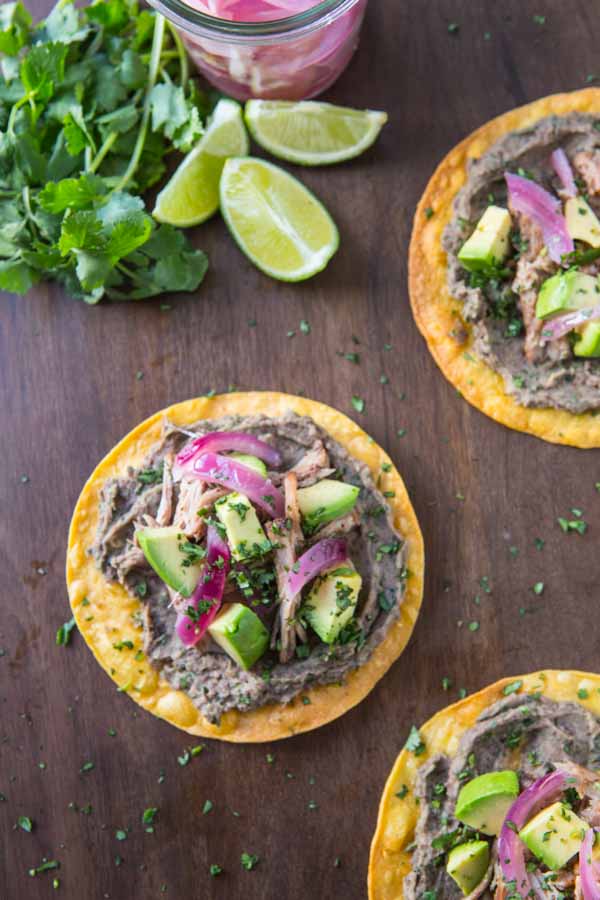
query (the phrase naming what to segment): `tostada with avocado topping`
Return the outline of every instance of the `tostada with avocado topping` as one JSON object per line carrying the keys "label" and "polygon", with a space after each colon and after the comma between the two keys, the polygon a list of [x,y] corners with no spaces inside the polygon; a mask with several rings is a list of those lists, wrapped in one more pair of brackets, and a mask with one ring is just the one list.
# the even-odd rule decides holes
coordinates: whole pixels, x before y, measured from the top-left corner
{"label": "tostada with avocado topping", "polygon": [[344,415],[316,402],[269,392],[203,398],[176,405],[145,422],[121,442],[92,475],[77,504],[71,528],[67,572],[70,597],[79,628],[99,660],[123,690],[158,715],[191,732],[236,741],[270,740],[313,728],[341,714],[363,698],[405,647],[422,599],[423,541],[402,481],[383,451]]}
{"label": "tostada with avocado topping", "polygon": [[420,729],[414,727],[392,770],[382,798],[377,829],[371,849],[369,873],[369,900],[477,900],[529,900],[597,900],[600,895],[600,872],[597,834],[600,816],[600,676],[568,671],[544,671],[514,679],[505,679],[439,712]]}
{"label": "tostada with avocado topping", "polygon": [[600,139],[600,89],[591,89],[545,98],[492,120],[456,147],[441,164],[428,185],[417,211],[410,253],[410,293],[415,318],[435,358],[448,378],[472,404],[505,425],[557,442],[583,447],[600,447]]}

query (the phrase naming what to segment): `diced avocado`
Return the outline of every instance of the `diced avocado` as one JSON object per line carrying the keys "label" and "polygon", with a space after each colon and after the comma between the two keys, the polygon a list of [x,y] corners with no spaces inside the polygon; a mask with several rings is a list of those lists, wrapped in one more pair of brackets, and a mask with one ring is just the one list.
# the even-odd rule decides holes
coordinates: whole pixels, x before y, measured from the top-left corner
{"label": "diced avocado", "polygon": [[[190,558],[190,546],[185,535],[177,527],[155,527],[136,530],[136,538],[149,564],[160,578],[170,587],[185,597],[189,597],[194,591],[199,581],[202,569],[202,562],[192,562]],[[188,548],[187,554],[184,548]]]}
{"label": "diced avocado", "polygon": [[353,508],[358,498],[359,492],[359,487],[331,479],[324,479],[311,486],[298,490],[298,504],[304,521],[310,530],[348,514]]}
{"label": "diced avocado", "polygon": [[448,855],[446,870],[462,891],[464,895],[470,895],[483,879],[488,869],[490,858],[490,850],[488,844],[484,841],[477,840],[461,844],[453,848]]}
{"label": "diced avocado", "polygon": [[489,206],[484,212],[472,234],[459,251],[458,259],[468,271],[478,271],[491,268],[504,262],[510,250],[509,238],[511,227],[511,218],[509,210],[495,206]]}
{"label": "diced avocado", "polygon": [[593,306],[600,302],[600,281],[592,276],[573,269],[564,273],[559,273],[544,281],[536,302],[536,316],[540,319],[545,319],[556,314]]}
{"label": "diced avocado", "polygon": [[266,651],[269,643],[269,633],[257,615],[246,606],[240,603],[226,604],[226,606],[209,627],[208,630],[213,640],[244,670],[249,670]]}
{"label": "diced avocado", "polygon": [[500,831],[507,813],[519,792],[519,784],[517,774],[511,770],[485,773],[473,779],[464,785],[459,792],[455,812],[456,818],[476,830],[488,835],[497,835]]}
{"label": "diced avocado", "polygon": [[574,356],[589,358],[594,357],[600,357],[600,322],[590,322],[583,326],[576,342],[573,347]]}
{"label": "diced avocado", "polygon": [[346,563],[328,570],[318,577],[306,599],[300,614],[311,626],[324,643],[331,644],[335,641],[343,627],[353,618],[363,580],[349,560]]}
{"label": "diced avocado", "polygon": [[568,199],[565,205],[565,214],[567,229],[571,238],[583,241],[594,248],[600,248],[600,221],[585,199],[581,197],[576,197]]}
{"label": "diced avocado", "polygon": [[231,458],[235,459],[240,463],[254,470],[263,477],[267,477],[267,468],[264,462],[256,456],[236,452],[230,454]]}
{"label": "diced avocado", "polygon": [[529,821],[519,833],[521,839],[532,853],[550,869],[556,871],[561,869],[578,853],[585,834],[590,826],[580,818],[564,803],[556,802],[540,812]]}
{"label": "diced avocado", "polygon": [[258,519],[256,512],[247,497],[238,493],[232,493],[215,502],[215,513],[225,528],[228,543],[231,549],[233,558],[237,561],[243,561],[264,554],[270,546],[268,542],[264,531]]}

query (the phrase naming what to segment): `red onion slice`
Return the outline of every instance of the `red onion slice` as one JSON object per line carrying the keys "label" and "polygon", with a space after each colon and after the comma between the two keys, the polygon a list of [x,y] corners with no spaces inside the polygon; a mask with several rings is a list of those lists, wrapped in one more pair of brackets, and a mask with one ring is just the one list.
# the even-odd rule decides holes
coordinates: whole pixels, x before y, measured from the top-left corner
{"label": "red onion slice", "polygon": [[176,622],[176,633],[185,646],[194,646],[201,639],[216,616],[221,606],[227,577],[229,571],[231,557],[228,545],[220,536],[215,527],[211,525],[207,531],[207,550],[206,563],[196,590],[189,600],[187,608],[197,610],[200,603],[211,603],[210,607],[202,613],[197,621],[184,613],[179,613]]}
{"label": "red onion slice", "polygon": [[272,517],[284,517],[284,501],[283,496],[270,480],[265,479],[254,470],[232,458],[214,453],[204,453],[194,461],[191,469],[188,473],[204,481],[221,485],[231,490],[242,494]]}
{"label": "red onion slice", "polygon": [[188,469],[194,460],[203,453],[235,451],[255,456],[263,460],[268,466],[275,467],[281,466],[281,456],[279,452],[268,444],[252,435],[241,432],[215,432],[198,437],[187,445],[183,449],[177,456],[176,461],[177,472],[181,474],[181,469]]}
{"label": "red onion slice", "polygon": [[598,882],[598,875],[592,857],[592,852],[595,834],[599,830],[590,828],[586,833],[579,852],[579,864],[580,884],[584,900],[600,900],[600,886]]}
{"label": "red onion slice", "polygon": [[324,539],[314,545],[300,557],[294,567],[295,571],[290,572],[288,576],[288,586],[292,596],[299,594],[306,584],[312,580],[324,570],[347,560],[347,548],[346,541],[339,539]]}
{"label": "red onion slice", "polygon": [[542,230],[544,242],[547,248],[550,258],[559,264],[565,255],[574,252],[574,243],[568,232],[565,219],[561,212],[560,201],[540,186],[529,179],[509,173],[504,173],[508,188],[510,203],[513,209],[531,218]]}
{"label": "red onion slice", "polygon": [[565,772],[555,771],[535,782],[519,796],[508,811],[498,839],[498,856],[505,884],[510,884],[512,897],[520,897],[524,900],[530,897],[532,888],[524,859],[524,847],[517,833],[533,815],[563,792],[568,776]]}
{"label": "red onion slice", "polygon": [[562,184],[564,193],[569,197],[575,197],[577,194],[577,190],[572,169],[566,153],[562,148],[557,148],[551,155],[551,159],[552,165],[556,173]]}
{"label": "red onion slice", "polygon": [[555,317],[544,322],[542,327],[541,336],[551,341],[559,339],[577,327],[588,322],[600,320],[600,304],[593,307],[579,310]]}

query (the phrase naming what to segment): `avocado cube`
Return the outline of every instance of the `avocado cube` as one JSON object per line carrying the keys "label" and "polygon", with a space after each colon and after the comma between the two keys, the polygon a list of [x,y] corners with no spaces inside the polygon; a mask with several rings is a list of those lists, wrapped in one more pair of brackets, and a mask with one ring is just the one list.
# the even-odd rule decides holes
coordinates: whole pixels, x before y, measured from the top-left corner
{"label": "avocado cube", "polygon": [[362,583],[362,579],[348,560],[344,565],[335,567],[326,571],[316,579],[299,615],[307,621],[324,643],[331,644],[337,639],[341,630],[353,617],[357,604]]}
{"label": "avocado cube", "polygon": [[581,197],[577,197],[568,199],[565,205],[565,214],[567,229],[571,238],[575,240],[580,240],[595,248],[600,248],[600,221],[585,199]]}
{"label": "avocado cube", "polygon": [[486,773],[471,780],[462,787],[459,793],[455,810],[455,815],[457,819],[470,827],[487,835],[495,835],[499,834],[508,811],[519,793],[519,784],[517,774],[511,770]]}
{"label": "avocado cube", "polygon": [[140,547],[150,565],[165,584],[185,597],[191,596],[199,581],[203,566],[202,562],[191,562],[189,542],[186,537],[177,527],[163,527],[145,528],[136,531],[136,537]]}
{"label": "avocado cube", "polygon": [[556,871],[561,869],[578,853],[584,837],[589,825],[579,817],[564,803],[556,802],[540,812],[529,821],[519,833],[520,838],[532,853],[550,869]]}
{"label": "avocado cube", "polygon": [[556,314],[594,306],[600,303],[600,279],[573,269],[565,273],[559,273],[544,281],[536,302],[536,316],[540,319],[545,319]]}
{"label": "avocado cube", "polygon": [[298,503],[304,522],[309,530],[314,530],[322,525],[348,514],[353,508],[357,501],[359,493],[359,487],[331,479],[324,479],[311,486],[298,490]]}
{"label": "avocado cube", "polygon": [[458,259],[467,270],[475,272],[491,268],[504,262],[510,251],[509,237],[512,223],[509,210],[495,206],[489,206],[484,212],[472,234],[459,251]]}
{"label": "avocado cube", "polygon": [[237,561],[244,561],[262,555],[267,552],[270,546],[265,533],[259,521],[255,510],[248,498],[241,494],[234,492],[217,501],[215,505],[216,515],[224,527],[233,558]]}
{"label": "avocado cube", "polygon": [[262,460],[255,456],[238,452],[234,452],[230,454],[231,458],[244,465],[252,469],[265,478],[267,477],[267,468],[265,464]]}
{"label": "avocado cube", "polygon": [[465,895],[471,894],[481,882],[486,874],[490,860],[490,852],[488,844],[484,841],[470,841],[455,847],[449,852],[446,870]]}
{"label": "avocado cube", "polygon": [[213,640],[244,670],[249,670],[267,650],[269,643],[269,633],[258,616],[248,607],[240,603],[225,604],[224,610],[217,617],[209,627],[208,631]]}
{"label": "avocado cube", "polygon": [[595,358],[600,357],[600,322],[590,322],[583,326],[576,342],[573,347],[573,351],[576,357]]}

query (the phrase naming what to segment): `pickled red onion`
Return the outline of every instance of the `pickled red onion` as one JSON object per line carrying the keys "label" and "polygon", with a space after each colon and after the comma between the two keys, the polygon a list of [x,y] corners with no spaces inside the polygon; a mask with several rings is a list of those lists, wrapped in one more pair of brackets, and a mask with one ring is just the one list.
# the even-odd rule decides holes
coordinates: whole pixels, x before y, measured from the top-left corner
{"label": "pickled red onion", "polygon": [[265,442],[252,435],[241,432],[214,432],[198,437],[183,448],[176,458],[175,471],[176,477],[180,476],[183,470],[191,467],[192,462],[202,453],[235,451],[256,456],[272,467],[278,467],[281,463],[281,455],[277,450]]}
{"label": "pickled red onion", "polygon": [[577,327],[588,322],[600,320],[600,304],[596,306],[567,313],[544,322],[543,327],[541,332],[541,336],[551,341],[559,339]]}
{"label": "pickled red onion", "polygon": [[552,165],[556,173],[562,184],[564,193],[569,197],[575,197],[577,194],[577,190],[572,169],[566,153],[562,148],[557,148],[551,155],[551,159]]}
{"label": "pickled red onion", "polygon": [[561,211],[560,201],[539,185],[529,179],[506,172],[505,177],[508,188],[510,204],[515,211],[522,213],[532,219],[542,230],[544,242],[550,257],[555,262],[560,263],[565,255],[574,252],[574,243],[568,232],[565,219]]}
{"label": "pickled red onion", "polygon": [[288,576],[288,586],[291,594],[295,596],[300,593],[304,586],[324,570],[334,565],[339,564],[347,560],[347,548],[346,541],[339,539],[325,539],[318,542],[301,556]]}
{"label": "pickled red onion", "polygon": [[532,889],[524,858],[524,847],[517,833],[531,817],[564,790],[568,777],[564,772],[554,771],[535,782],[520,795],[508,811],[498,839],[498,856],[505,884],[511,884],[511,897],[530,898]]}
{"label": "pickled red onion", "polygon": [[592,858],[592,852],[595,833],[598,829],[590,828],[586,833],[579,852],[579,865],[580,883],[584,900],[600,900],[600,887]]}
{"label": "pickled red onion", "polygon": [[188,474],[210,483],[215,483],[242,494],[272,517],[284,517],[284,500],[281,493],[270,480],[264,478],[252,469],[232,458],[214,453],[204,453],[194,461],[191,469]]}
{"label": "pickled red onion", "polygon": [[207,531],[207,548],[206,563],[195,591],[189,600],[187,608],[197,610],[200,603],[211,603],[210,607],[195,620],[185,613],[178,613],[175,629],[178,637],[185,646],[194,646],[201,639],[219,611],[222,601],[226,580],[230,566],[231,555],[227,543],[222,539],[214,526],[210,525]]}

